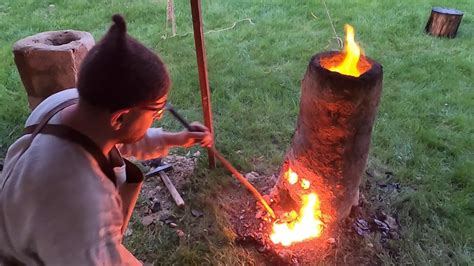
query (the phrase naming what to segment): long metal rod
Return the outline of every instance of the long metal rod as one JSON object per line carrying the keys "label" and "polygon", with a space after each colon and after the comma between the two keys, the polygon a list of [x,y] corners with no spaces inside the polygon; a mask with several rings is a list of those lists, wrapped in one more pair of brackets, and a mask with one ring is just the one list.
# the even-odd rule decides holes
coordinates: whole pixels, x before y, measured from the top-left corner
{"label": "long metal rod", "polygon": [[[236,168],[232,166],[232,164],[225,159],[223,155],[218,152],[214,147],[210,147],[215,157],[235,176],[253,195],[263,206],[266,210],[271,216],[272,218],[277,219],[273,210],[262,196],[256,189]],[[165,107],[184,127],[190,131],[195,131],[188,122],[169,104]]]}
{"label": "long metal rod", "polygon": [[251,183],[226,160],[213,146],[211,149],[218,160],[237,178],[253,195],[263,206],[267,212],[271,215],[272,218],[277,219],[273,210],[262,196]]}
{"label": "long metal rod", "polygon": [[[201,4],[201,0],[190,0],[191,6],[193,24],[194,36],[197,60],[199,79],[201,95],[202,106],[205,126],[214,134],[212,116],[210,93],[208,78],[206,55],[205,49],[203,27],[202,27]],[[208,149],[209,166],[211,169],[215,167],[215,161],[212,149]]]}

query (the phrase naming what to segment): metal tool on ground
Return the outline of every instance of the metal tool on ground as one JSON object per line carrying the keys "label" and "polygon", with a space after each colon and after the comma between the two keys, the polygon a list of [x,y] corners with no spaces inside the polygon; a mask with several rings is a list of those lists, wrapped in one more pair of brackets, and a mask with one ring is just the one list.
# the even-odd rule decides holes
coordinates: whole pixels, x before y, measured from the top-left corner
{"label": "metal tool on ground", "polygon": [[157,175],[158,173],[162,171],[167,172],[171,170],[172,169],[172,165],[170,164],[163,164],[165,165],[160,165],[158,166],[154,169],[145,174],[145,176],[146,178]]}
{"label": "metal tool on ground", "polygon": [[166,172],[171,170],[173,165],[169,164],[159,166],[153,170],[144,175],[148,178],[152,176],[159,175],[161,179],[167,188],[178,207],[184,207],[184,201],[169,178]]}
{"label": "metal tool on ground", "polygon": [[[273,210],[262,196],[248,180],[241,174],[213,147],[211,149],[217,159],[240,181],[252,194],[263,206],[268,213],[269,213],[272,218],[276,219],[276,216]],[[166,104],[166,110],[168,110],[184,127],[190,131],[195,131],[191,125],[175,110],[171,104]]]}

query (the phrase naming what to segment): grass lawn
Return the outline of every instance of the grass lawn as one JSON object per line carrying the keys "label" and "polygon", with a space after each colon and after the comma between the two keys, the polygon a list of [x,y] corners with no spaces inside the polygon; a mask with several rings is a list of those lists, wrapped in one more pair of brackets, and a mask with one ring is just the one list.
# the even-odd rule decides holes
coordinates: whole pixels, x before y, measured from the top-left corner
{"label": "grass lawn", "polygon": [[[401,239],[391,242],[393,253],[380,249],[370,254],[385,263],[408,264],[474,264],[474,51],[474,6],[471,0],[376,1],[362,0],[353,1],[333,0],[327,2],[338,34],[343,37],[343,24],[348,23],[356,28],[356,37],[368,56],[380,62],[384,68],[384,83],[381,102],[373,134],[369,167],[389,169],[394,173],[394,180],[406,189],[384,205],[387,210],[396,213],[401,227]],[[291,140],[298,112],[300,83],[311,56],[318,52],[338,49],[322,1],[285,0],[277,1],[229,1],[203,0],[202,7],[205,30],[227,28],[238,20],[250,17],[255,25],[243,21],[230,30],[205,35],[217,146],[242,172],[256,171],[267,174],[275,173]],[[15,0],[1,0],[0,9],[0,157],[4,156],[6,149],[20,133],[28,113],[25,92],[14,63],[11,48],[16,40],[42,31],[68,29],[89,31],[99,40],[110,24],[110,16],[118,11],[127,17],[129,33],[157,51],[168,65],[173,79],[173,87],[170,99],[189,120],[200,120],[201,116],[196,60],[192,34],[182,37],[161,39],[165,32],[166,0],[105,1]],[[256,262],[247,250],[233,244],[224,216],[215,203],[215,195],[232,178],[223,170],[208,171],[204,156],[185,198],[190,205],[206,211],[205,219],[195,220],[187,210],[181,212],[180,227],[192,236],[181,241],[170,227],[158,225],[145,229],[138,221],[134,223],[134,233],[126,243],[139,258],[159,264],[251,264]],[[423,30],[432,6],[446,6],[462,10],[464,15],[457,38],[451,40],[435,38],[424,34]],[[178,34],[192,31],[189,1],[176,0],[175,4]],[[159,125],[175,131],[180,126],[167,117]],[[365,249],[361,248],[350,256],[366,256]],[[377,239],[364,239],[363,243]],[[262,156],[265,160],[254,160]]]}

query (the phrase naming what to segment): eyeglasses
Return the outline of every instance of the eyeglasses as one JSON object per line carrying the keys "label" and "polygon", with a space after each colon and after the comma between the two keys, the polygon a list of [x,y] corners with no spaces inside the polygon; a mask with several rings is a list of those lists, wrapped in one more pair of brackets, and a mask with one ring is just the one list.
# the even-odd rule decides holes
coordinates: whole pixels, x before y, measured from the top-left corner
{"label": "eyeglasses", "polygon": [[141,106],[138,107],[145,110],[153,111],[154,112],[153,117],[154,119],[158,119],[161,118],[165,110],[166,105],[166,101],[165,101],[161,103],[160,103],[156,106],[147,105]]}

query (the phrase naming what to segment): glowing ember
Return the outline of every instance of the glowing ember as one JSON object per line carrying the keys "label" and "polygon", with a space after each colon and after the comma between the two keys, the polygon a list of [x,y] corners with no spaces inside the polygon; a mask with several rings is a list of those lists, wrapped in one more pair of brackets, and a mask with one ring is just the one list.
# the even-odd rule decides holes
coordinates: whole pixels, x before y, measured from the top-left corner
{"label": "glowing ember", "polygon": [[320,219],[321,215],[319,199],[315,193],[311,193],[311,194],[303,196],[303,206],[300,211],[298,217],[295,217],[295,211],[290,212],[288,215],[290,219],[293,218],[291,222],[280,223],[276,222],[273,225],[273,229],[270,238],[273,243],[285,246],[289,246],[293,243],[314,238],[319,237],[322,231],[323,225],[322,221]]}
{"label": "glowing ember", "polygon": [[[285,213],[285,222],[274,221],[272,231],[270,238],[273,243],[285,246],[290,246],[292,243],[299,242],[309,239],[319,237],[323,228],[323,223],[321,220],[320,202],[316,193],[309,193],[311,194],[301,196],[303,203],[299,213],[293,210],[289,213]],[[298,175],[290,169],[285,173],[291,185],[294,184],[298,181]],[[308,189],[310,186],[310,182],[305,179],[301,179],[301,185],[303,189]],[[293,184],[291,180],[295,181]]]}
{"label": "glowing ember", "polygon": [[346,38],[342,55],[345,57],[342,60],[337,56],[333,58],[326,58],[321,62],[324,67],[330,71],[337,72],[342,74],[351,76],[358,77],[364,73],[370,68],[370,64],[365,60],[360,60],[363,54],[360,47],[356,43],[354,39],[355,34],[352,26],[345,24]]}
{"label": "glowing ember", "polygon": [[310,182],[308,180],[304,179],[302,179],[301,182],[301,187],[306,190],[307,188],[308,190],[310,186]]}
{"label": "glowing ember", "polygon": [[297,183],[298,181],[298,175],[289,168],[287,172],[285,172],[285,176],[287,177],[289,183],[292,184],[292,185]]}

